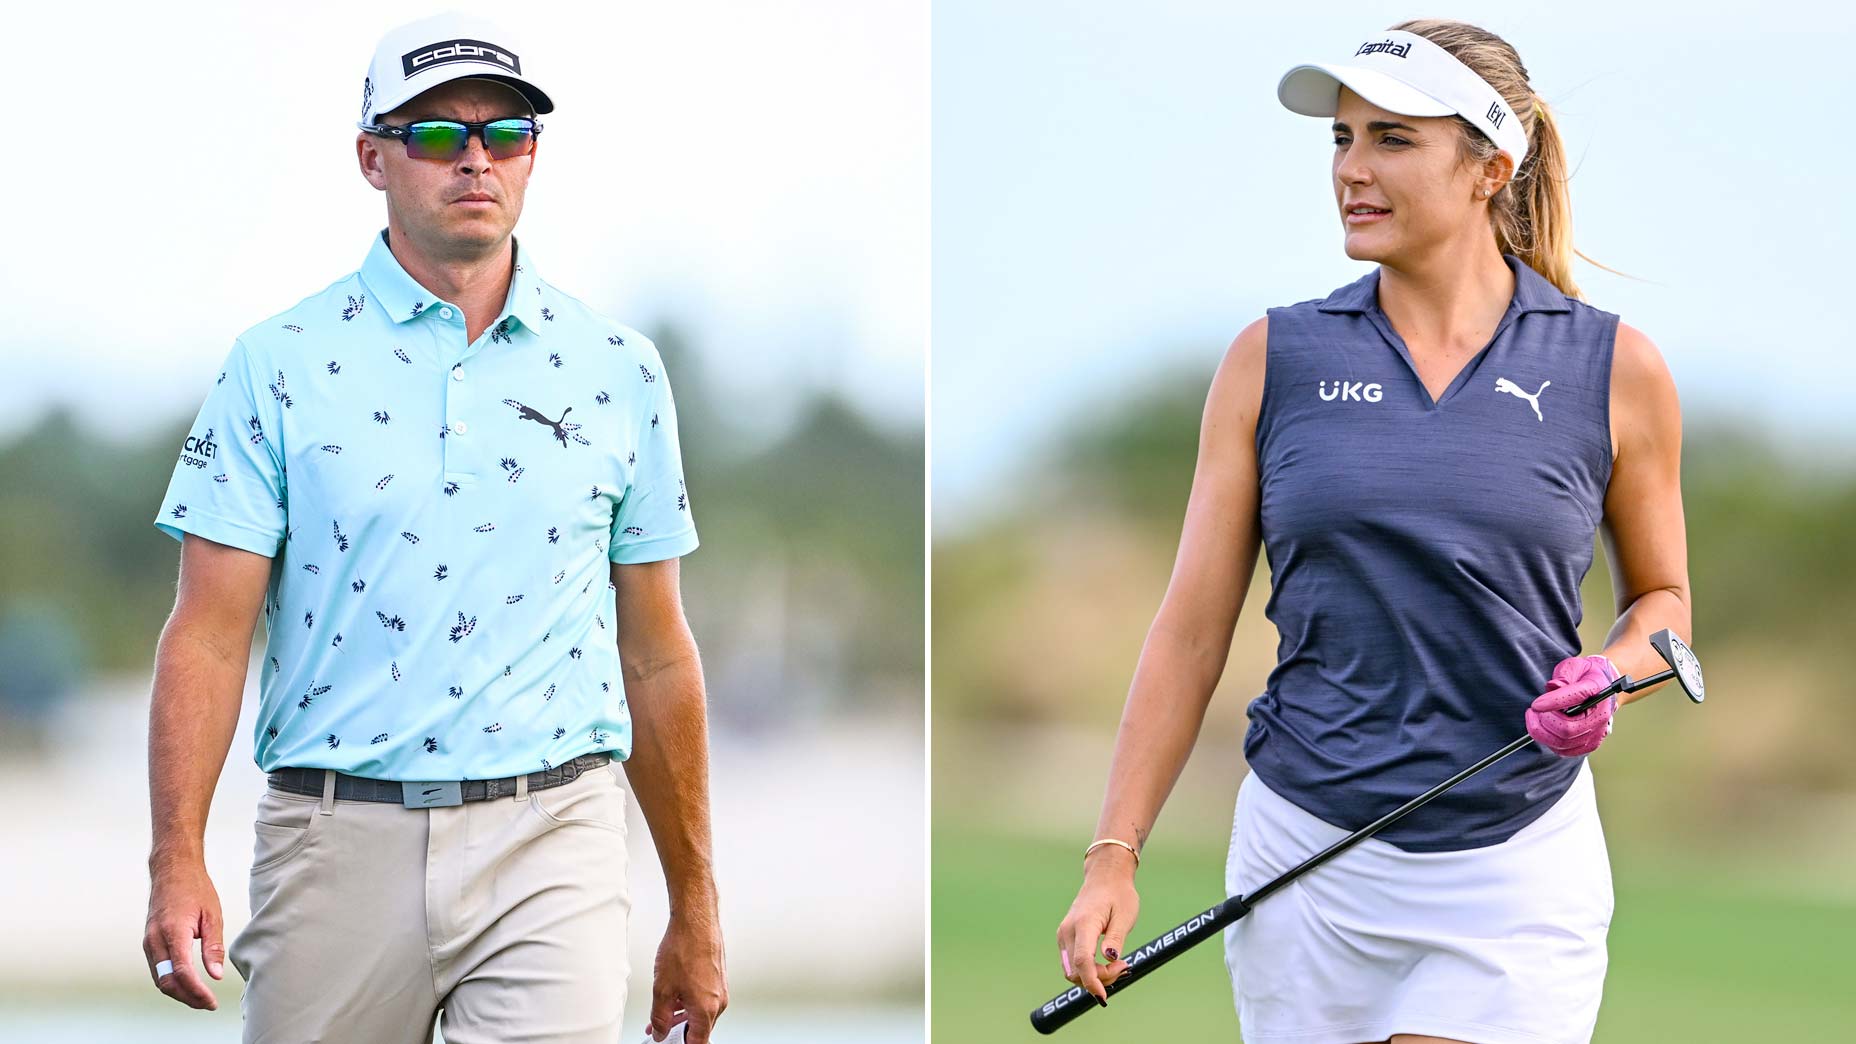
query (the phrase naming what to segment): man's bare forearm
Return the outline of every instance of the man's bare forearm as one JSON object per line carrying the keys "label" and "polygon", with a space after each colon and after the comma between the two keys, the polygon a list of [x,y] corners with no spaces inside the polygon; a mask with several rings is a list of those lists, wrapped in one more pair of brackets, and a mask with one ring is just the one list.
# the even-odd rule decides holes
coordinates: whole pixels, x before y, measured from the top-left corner
{"label": "man's bare forearm", "polygon": [[632,719],[633,750],[622,766],[648,826],[666,877],[672,916],[713,916],[716,905],[710,826],[706,700],[700,663],[692,646],[688,655],[642,677],[627,677],[626,688]]}
{"label": "man's bare forearm", "polygon": [[237,642],[243,655],[229,653],[212,642],[176,627],[171,619],[158,644],[150,712],[149,745],[149,783],[152,825],[151,872],[168,863],[202,860],[205,824],[211,800],[237,726],[249,656],[249,645]]}

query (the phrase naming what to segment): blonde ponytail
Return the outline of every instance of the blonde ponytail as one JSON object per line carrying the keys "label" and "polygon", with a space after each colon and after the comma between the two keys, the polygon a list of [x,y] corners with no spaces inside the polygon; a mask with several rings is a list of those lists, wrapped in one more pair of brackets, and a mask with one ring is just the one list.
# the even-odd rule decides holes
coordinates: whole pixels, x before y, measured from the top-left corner
{"label": "blonde ponytail", "polygon": [[[1490,199],[1490,217],[1499,250],[1515,255],[1568,296],[1585,300],[1570,273],[1574,256],[1613,272],[1573,247],[1566,150],[1555,119],[1546,103],[1531,90],[1527,71],[1514,48],[1499,36],[1472,24],[1444,19],[1410,20],[1390,27],[1420,35],[1443,48],[1495,88],[1528,129],[1528,153],[1508,183]],[[1458,115],[1467,160],[1478,166],[1495,157],[1500,150],[1478,127]]]}

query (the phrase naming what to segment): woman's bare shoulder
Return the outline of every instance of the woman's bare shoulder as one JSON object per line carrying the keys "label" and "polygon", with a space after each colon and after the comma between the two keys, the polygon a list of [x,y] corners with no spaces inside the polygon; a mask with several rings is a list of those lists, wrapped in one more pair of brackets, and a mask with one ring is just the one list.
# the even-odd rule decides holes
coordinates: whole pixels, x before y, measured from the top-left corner
{"label": "woman's bare shoulder", "polygon": [[1267,314],[1253,321],[1238,333],[1225,352],[1213,381],[1207,404],[1208,414],[1232,419],[1243,434],[1253,436],[1260,411],[1266,372],[1268,319]]}

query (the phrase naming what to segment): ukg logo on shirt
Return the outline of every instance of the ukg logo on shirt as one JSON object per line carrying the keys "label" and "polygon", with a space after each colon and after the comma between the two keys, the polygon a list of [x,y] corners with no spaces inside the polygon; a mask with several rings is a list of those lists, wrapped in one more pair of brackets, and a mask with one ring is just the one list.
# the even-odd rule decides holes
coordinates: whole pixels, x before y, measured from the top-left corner
{"label": "ukg logo on shirt", "polygon": [[1318,394],[1323,401],[1334,401],[1334,399],[1370,402],[1379,402],[1383,397],[1382,386],[1378,383],[1370,383],[1334,381],[1330,391],[1330,382],[1323,380],[1319,382]]}

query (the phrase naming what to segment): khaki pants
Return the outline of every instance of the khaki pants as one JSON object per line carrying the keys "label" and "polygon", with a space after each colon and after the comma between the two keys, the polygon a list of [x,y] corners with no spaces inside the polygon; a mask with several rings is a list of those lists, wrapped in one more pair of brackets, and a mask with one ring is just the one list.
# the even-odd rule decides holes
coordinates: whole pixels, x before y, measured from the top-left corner
{"label": "khaki pants", "polygon": [[228,959],[246,982],[240,1003],[246,1044],[429,1044],[438,1009],[446,1044],[617,1043],[628,974],[625,796],[614,761],[555,787],[531,791],[522,778],[516,795],[423,810],[385,802],[334,800],[331,773],[322,798],[267,789],[258,802],[249,884],[251,919],[229,944]]}

